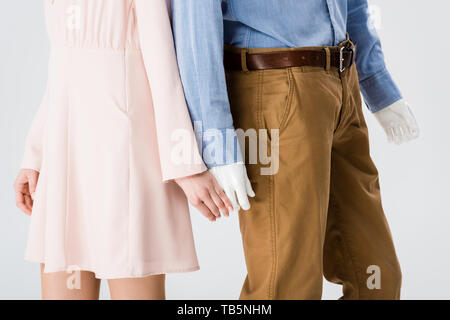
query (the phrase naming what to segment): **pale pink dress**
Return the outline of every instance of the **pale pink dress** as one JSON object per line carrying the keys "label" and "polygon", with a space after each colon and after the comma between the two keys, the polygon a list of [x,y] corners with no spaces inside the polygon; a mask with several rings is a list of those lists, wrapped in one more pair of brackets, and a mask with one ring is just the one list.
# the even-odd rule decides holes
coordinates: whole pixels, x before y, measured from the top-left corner
{"label": "pale pink dress", "polygon": [[173,131],[181,128],[188,139],[195,140],[177,68],[170,24],[170,0],[45,0],[46,17],[51,44],[47,92],[29,133],[22,167],[40,171],[31,222],[26,255],[27,260],[45,264],[45,272],[56,272],[76,268],[94,272],[99,279],[140,277],[156,274],[192,271],[198,268],[187,201],[182,191],[171,179],[196,174],[206,170],[194,142],[192,152],[195,161],[185,162],[173,161],[171,154],[175,144],[172,138]]}

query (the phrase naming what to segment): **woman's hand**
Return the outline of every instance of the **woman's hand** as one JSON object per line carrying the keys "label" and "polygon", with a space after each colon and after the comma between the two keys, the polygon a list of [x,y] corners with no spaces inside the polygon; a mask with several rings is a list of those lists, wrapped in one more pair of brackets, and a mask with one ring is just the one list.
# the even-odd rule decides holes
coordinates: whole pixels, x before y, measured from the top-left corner
{"label": "woman's hand", "polygon": [[216,219],[221,217],[221,214],[229,217],[229,213],[233,211],[233,206],[223,190],[219,185],[213,175],[207,171],[193,176],[175,179],[175,182],[182,188],[190,203],[206,217],[211,221],[216,221]]}
{"label": "woman's hand", "polygon": [[14,184],[15,196],[16,200],[16,204],[18,208],[28,215],[31,215],[33,206],[34,195],[36,188],[39,176],[39,172],[31,169],[22,169],[19,173]]}

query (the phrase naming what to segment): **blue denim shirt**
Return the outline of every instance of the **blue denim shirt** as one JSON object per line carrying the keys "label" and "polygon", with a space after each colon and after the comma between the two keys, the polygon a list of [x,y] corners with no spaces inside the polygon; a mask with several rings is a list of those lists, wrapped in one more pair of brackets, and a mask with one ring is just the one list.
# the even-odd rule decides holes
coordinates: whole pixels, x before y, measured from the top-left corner
{"label": "blue denim shirt", "polygon": [[[370,18],[367,0],[172,0],[174,34],[180,71],[190,112],[203,151],[223,150],[219,157],[210,157],[204,151],[204,158],[208,167],[240,161],[240,153],[234,144],[229,141],[233,125],[227,93],[225,75],[223,64],[223,43],[241,47],[254,48],[269,48],[315,46],[334,46],[345,40],[347,32],[357,47],[357,66],[361,89],[365,102],[372,112],[378,111],[401,99],[401,94],[386,68],[380,42]],[[201,135],[201,131],[214,129],[224,137],[228,136],[227,140],[213,139],[214,134]]]}

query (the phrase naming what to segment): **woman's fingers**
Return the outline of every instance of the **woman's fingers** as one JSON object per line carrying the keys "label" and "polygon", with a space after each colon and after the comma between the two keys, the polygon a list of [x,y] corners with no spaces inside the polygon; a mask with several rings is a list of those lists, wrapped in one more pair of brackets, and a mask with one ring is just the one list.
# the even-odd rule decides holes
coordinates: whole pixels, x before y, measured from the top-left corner
{"label": "woman's fingers", "polygon": [[208,192],[208,194],[203,196],[201,200],[207,206],[210,211],[216,218],[220,218],[221,215],[220,214],[218,206],[215,203],[209,194]]}
{"label": "woman's fingers", "polygon": [[233,205],[229,198],[227,196],[223,189],[220,185],[216,179],[214,179],[213,186],[214,191],[222,201],[225,207],[226,211],[225,215],[228,216],[234,210]]}
{"label": "woman's fingers", "polygon": [[38,179],[38,172],[34,171],[29,171],[27,174],[27,175],[29,190],[31,197],[34,198],[34,194],[36,190]]}
{"label": "woman's fingers", "polygon": [[220,188],[216,191],[218,195],[222,200],[226,208],[226,214],[227,216],[234,211],[233,205],[229,198],[223,189],[219,187]]}
{"label": "woman's fingers", "polygon": [[31,215],[31,211],[27,206],[25,202],[25,197],[23,193],[19,190],[16,190],[15,193],[16,202],[16,206],[26,214],[29,215]]}
{"label": "woman's fingers", "polygon": [[211,189],[213,190],[210,190],[210,195],[214,203],[217,207],[221,215],[223,214],[225,216],[229,216],[229,213],[227,208],[224,202],[215,189]]}
{"label": "woman's fingers", "polygon": [[29,215],[33,214],[32,213],[34,192],[35,193],[38,181],[39,176],[39,172],[29,169],[22,169],[19,173],[16,180],[14,184],[16,203],[17,207],[25,213]]}
{"label": "woman's fingers", "polygon": [[25,204],[27,208],[30,212],[32,212],[33,204],[34,200],[33,202],[33,199],[31,195],[24,194]]}
{"label": "woman's fingers", "polygon": [[200,202],[199,204],[195,205],[195,208],[203,215],[209,220],[213,222],[216,221],[217,218],[216,217],[204,203]]}

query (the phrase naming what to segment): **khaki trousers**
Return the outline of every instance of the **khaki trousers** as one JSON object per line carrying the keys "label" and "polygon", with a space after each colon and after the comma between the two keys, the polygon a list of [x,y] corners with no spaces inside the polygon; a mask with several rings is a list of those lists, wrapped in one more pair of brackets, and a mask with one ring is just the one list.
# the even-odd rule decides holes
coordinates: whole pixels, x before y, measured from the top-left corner
{"label": "khaki trousers", "polygon": [[[392,238],[382,207],[377,169],[370,157],[368,133],[363,115],[356,67],[340,72],[335,68],[304,67],[246,72],[227,71],[229,97],[236,128],[268,130],[269,140],[267,144],[276,143],[270,129],[279,129],[279,168],[277,173],[272,175],[261,175],[261,168],[267,167],[260,162],[247,165],[248,173],[256,194],[250,211],[240,213],[240,225],[248,273],[241,294],[241,299],[321,299],[323,277],[332,282],[343,285],[343,299],[400,299],[401,273]],[[249,151],[247,143],[246,158],[247,164]]]}

